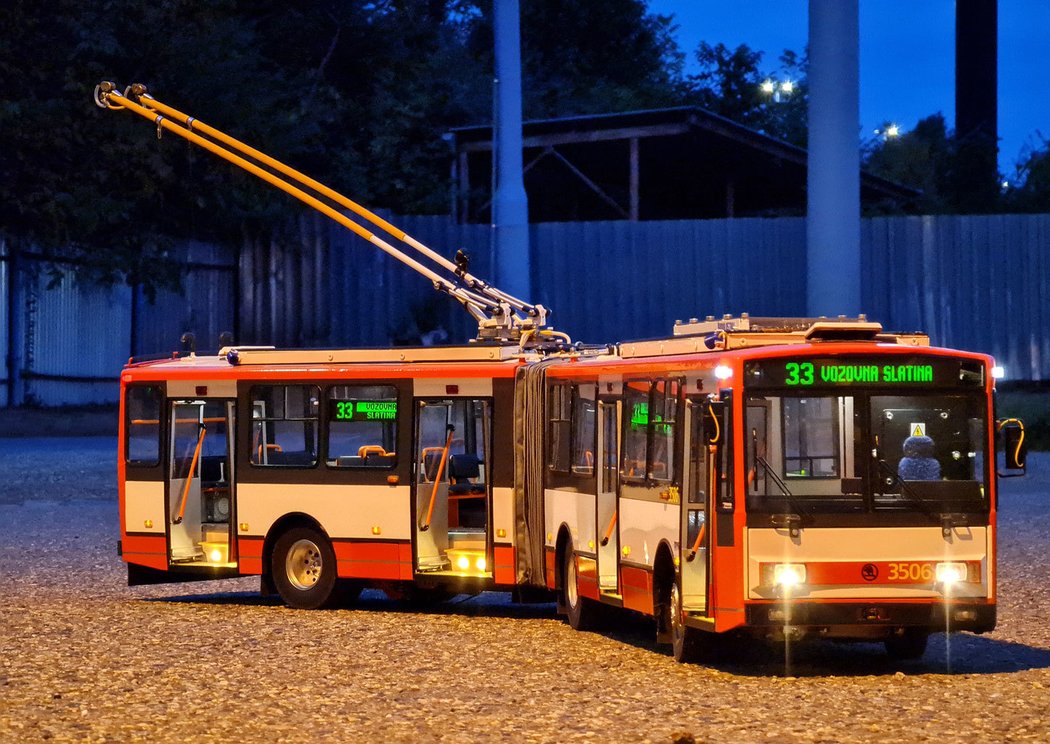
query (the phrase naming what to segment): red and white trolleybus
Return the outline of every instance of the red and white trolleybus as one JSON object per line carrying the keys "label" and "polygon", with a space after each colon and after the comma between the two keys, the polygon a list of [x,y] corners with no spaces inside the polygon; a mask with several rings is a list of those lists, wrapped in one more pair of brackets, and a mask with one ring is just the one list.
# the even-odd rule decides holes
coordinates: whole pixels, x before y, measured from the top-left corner
{"label": "red and white trolleybus", "polygon": [[[120,543],[131,584],[257,575],[291,607],[318,608],[343,600],[362,589],[475,593],[490,590],[554,596],[576,629],[590,625],[603,605],[650,615],[680,661],[698,657],[717,634],[881,640],[895,657],[918,657],[934,630],[989,631],[996,621],[996,443],[1003,443],[1003,468],[1024,471],[1023,426],[994,419],[994,362],[986,355],[930,347],[924,334],[893,334],[864,319],[714,318],[678,323],[667,338],[583,348],[544,328],[546,310],[515,299],[471,276],[464,256],[452,263],[350,201],[150,97],[142,86],[120,93],[110,83],[95,92],[101,106],[130,109],[195,142],[205,132],[209,149],[237,163],[215,140],[268,166],[250,171],[303,200],[302,184],[371,221],[448,272],[425,274],[479,318],[479,338],[462,346],[360,350],[285,350],[230,345],[216,354],[178,353],[158,361],[131,361],[121,374]],[[352,222],[364,238],[402,260],[399,250]],[[346,216],[325,204],[333,220]]]}

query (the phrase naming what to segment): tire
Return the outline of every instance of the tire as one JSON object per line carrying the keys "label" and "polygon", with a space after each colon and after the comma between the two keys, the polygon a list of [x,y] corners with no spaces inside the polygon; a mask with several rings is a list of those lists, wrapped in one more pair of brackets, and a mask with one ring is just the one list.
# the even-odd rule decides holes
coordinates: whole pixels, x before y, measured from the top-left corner
{"label": "tire", "polygon": [[597,626],[597,617],[599,608],[591,599],[580,596],[578,590],[577,564],[575,551],[570,543],[565,550],[562,571],[562,580],[563,600],[569,624],[574,630],[588,630]]}
{"label": "tire", "polygon": [[682,607],[682,596],[679,581],[675,580],[671,583],[670,595],[667,601],[663,603],[665,617],[663,621],[671,634],[673,658],[680,663],[695,663],[704,659],[708,639],[704,637],[703,631],[685,625]]}
{"label": "tire", "polygon": [[327,537],[315,529],[307,527],[295,527],[282,534],[275,543],[271,560],[271,573],[276,588],[283,601],[290,607],[298,609],[318,609],[332,606],[341,600],[340,586],[336,574],[336,558],[330,542]]}
{"label": "tire", "polygon": [[895,635],[885,639],[884,643],[887,654],[892,660],[912,660],[921,658],[926,650],[929,634],[924,628],[906,628],[901,635]]}

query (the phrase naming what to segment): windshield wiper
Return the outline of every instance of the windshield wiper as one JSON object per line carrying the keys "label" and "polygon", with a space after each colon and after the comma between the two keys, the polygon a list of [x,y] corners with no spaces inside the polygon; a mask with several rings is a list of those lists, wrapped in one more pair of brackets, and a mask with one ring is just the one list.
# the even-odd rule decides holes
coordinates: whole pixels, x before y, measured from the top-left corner
{"label": "windshield wiper", "polygon": [[[901,494],[906,496],[910,502],[931,518],[938,518],[942,516],[932,508],[928,501],[921,496],[909,485],[908,481],[903,479],[887,465],[885,461],[880,458],[876,457],[876,460],[879,470],[889,476],[890,479],[886,485],[899,485]],[[887,495],[880,488],[880,492],[883,496]]]}
{"label": "windshield wiper", "polygon": [[756,453],[752,453],[756,464],[756,488],[757,486],[757,466],[761,466],[764,470],[766,475],[779,489],[794,512],[786,515],[773,515],[772,520],[774,528],[787,528],[791,537],[797,537],[805,511],[800,503],[781,478],[764,458]]}
{"label": "windshield wiper", "polygon": [[876,457],[879,469],[886,473],[900,487],[902,495],[906,495],[910,501],[929,517],[940,522],[943,536],[949,538],[955,526],[968,526],[969,522],[966,515],[942,511],[934,508],[930,502],[917,493],[909,484],[909,482],[903,479],[896,473],[880,458]]}

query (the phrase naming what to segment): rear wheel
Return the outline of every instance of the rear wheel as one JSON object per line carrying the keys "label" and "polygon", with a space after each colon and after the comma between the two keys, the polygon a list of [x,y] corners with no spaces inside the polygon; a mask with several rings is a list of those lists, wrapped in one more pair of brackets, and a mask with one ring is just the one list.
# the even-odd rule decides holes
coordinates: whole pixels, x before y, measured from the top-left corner
{"label": "rear wheel", "polygon": [[282,534],[276,542],[272,553],[271,568],[274,583],[279,594],[288,606],[299,609],[316,609],[333,605],[341,598],[336,575],[336,559],[329,540],[317,530],[309,527],[296,527]]}
{"label": "rear wheel", "polygon": [[573,548],[570,544],[564,552],[564,562],[562,573],[562,582],[564,602],[569,624],[573,629],[580,630],[592,629],[596,624],[598,608],[593,601],[580,595],[578,588],[577,558]]}
{"label": "rear wheel", "polygon": [[925,652],[929,635],[925,629],[917,628],[905,628],[901,634],[889,637],[884,642],[887,654],[891,658],[897,660],[911,660],[921,658]]}

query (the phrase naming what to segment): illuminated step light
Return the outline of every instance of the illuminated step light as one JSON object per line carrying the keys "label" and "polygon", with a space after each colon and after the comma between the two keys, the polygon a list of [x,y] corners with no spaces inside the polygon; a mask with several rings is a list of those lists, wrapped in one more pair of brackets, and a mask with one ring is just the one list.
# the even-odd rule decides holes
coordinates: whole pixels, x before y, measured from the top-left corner
{"label": "illuminated step light", "polygon": [[228,547],[225,543],[209,542],[205,541],[200,543],[201,547],[204,552],[206,560],[211,563],[222,564],[228,562]]}
{"label": "illuminated step light", "polygon": [[483,550],[476,550],[456,548],[446,550],[449,561],[455,570],[465,572],[474,571],[483,573],[487,571],[487,562]]}

